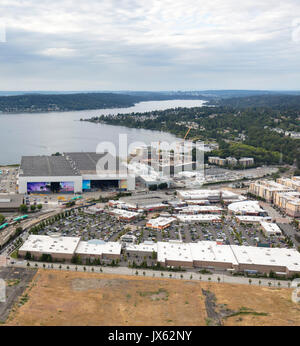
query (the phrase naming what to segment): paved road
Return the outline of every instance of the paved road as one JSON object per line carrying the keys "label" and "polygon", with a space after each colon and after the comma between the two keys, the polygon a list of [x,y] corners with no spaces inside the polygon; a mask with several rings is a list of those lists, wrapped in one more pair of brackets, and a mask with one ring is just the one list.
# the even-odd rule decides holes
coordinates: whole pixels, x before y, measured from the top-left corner
{"label": "paved road", "polygon": [[283,217],[280,213],[276,210],[268,203],[261,201],[260,204],[263,208],[264,209],[267,211],[268,215],[274,219],[275,219],[276,222],[281,223],[290,223],[292,220],[292,218],[288,216]]}
{"label": "paved road", "polygon": [[[133,269],[126,267],[107,267],[74,265],[72,264],[53,264],[38,262],[34,262],[30,261],[30,267],[36,268],[36,263],[39,268],[43,268],[43,264],[45,265],[45,269],[50,270],[63,270],[83,272],[93,272],[120,275],[125,275],[136,276],[136,272],[138,272],[138,276],[167,278],[172,279],[197,281],[227,283],[236,284],[242,284],[249,285],[249,278],[237,276],[233,276],[227,273],[201,274],[193,272],[176,272],[147,270],[137,269]],[[270,287],[289,287],[291,281],[260,278],[251,278],[251,285]],[[19,261],[14,264],[8,264],[8,266],[15,267],[27,267],[27,261]]]}

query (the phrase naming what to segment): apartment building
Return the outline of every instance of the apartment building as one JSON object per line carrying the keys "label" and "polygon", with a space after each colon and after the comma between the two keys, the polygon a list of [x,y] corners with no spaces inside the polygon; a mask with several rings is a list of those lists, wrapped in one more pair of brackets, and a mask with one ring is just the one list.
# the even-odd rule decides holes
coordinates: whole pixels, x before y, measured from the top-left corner
{"label": "apartment building", "polygon": [[273,203],[275,198],[275,194],[281,192],[286,192],[293,191],[293,189],[284,185],[281,184],[274,181],[264,180],[260,180],[262,181],[256,181],[251,183],[249,187],[249,192],[255,195],[265,199],[268,202]]}
{"label": "apartment building", "polygon": [[291,188],[299,192],[300,192],[300,177],[294,176],[296,177],[288,178],[282,177],[277,179],[277,182],[281,184]]}

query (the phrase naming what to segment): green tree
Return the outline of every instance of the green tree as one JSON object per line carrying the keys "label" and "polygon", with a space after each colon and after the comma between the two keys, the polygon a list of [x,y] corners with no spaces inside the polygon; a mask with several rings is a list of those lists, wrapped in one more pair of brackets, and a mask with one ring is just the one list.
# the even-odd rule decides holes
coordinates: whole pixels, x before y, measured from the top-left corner
{"label": "green tree", "polygon": [[28,208],[25,204],[21,204],[19,208],[19,211],[22,213],[27,213],[28,212]]}
{"label": "green tree", "polygon": [[24,259],[30,261],[31,259],[31,253],[27,251],[24,258],[26,258]]}

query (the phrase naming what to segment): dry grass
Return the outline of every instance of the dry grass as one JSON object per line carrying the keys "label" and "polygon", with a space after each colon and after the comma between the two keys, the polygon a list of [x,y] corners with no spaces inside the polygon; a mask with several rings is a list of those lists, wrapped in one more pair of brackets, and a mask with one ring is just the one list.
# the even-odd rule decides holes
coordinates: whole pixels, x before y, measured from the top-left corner
{"label": "dry grass", "polygon": [[233,316],[223,320],[224,325],[300,325],[300,307],[290,301],[292,289],[281,289],[257,287],[252,286],[197,282],[158,278],[136,277],[91,273],[49,271],[40,269],[37,273],[31,286],[27,291],[29,299],[8,317],[7,325],[151,325],[207,325],[207,316],[205,306],[205,298],[202,293],[202,287],[216,294],[217,304],[225,304],[228,308],[237,311],[245,306],[255,312],[267,314],[267,316],[254,314],[242,314]]}

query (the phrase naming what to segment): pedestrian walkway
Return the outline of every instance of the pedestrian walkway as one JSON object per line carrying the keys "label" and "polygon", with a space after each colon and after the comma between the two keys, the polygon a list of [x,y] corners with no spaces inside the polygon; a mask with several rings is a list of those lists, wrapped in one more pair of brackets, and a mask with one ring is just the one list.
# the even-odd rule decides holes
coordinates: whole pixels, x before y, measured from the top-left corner
{"label": "pedestrian walkway", "polygon": [[[69,271],[86,272],[101,273],[119,275],[126,275],[144,277],[149,277],[164,278],[182,280],[211,282],[235,284],[239,284],[268,287],[273,288],[287,288],[291,287],[291,281],[287,280],[279,280],[268,278],[250,278],[242,276],[235,276],[225,273],[202,274],[198,272],[179,272],[163,271],[144,269],[134,269],[126,267],[107,267],[67,264],[34,262],[30,261],[30,268],[43,268],[49,270],[60,270]],[[27,261],[20,261],[13,264],[9,264],[9,266],[18,267],[27,267]]]}

